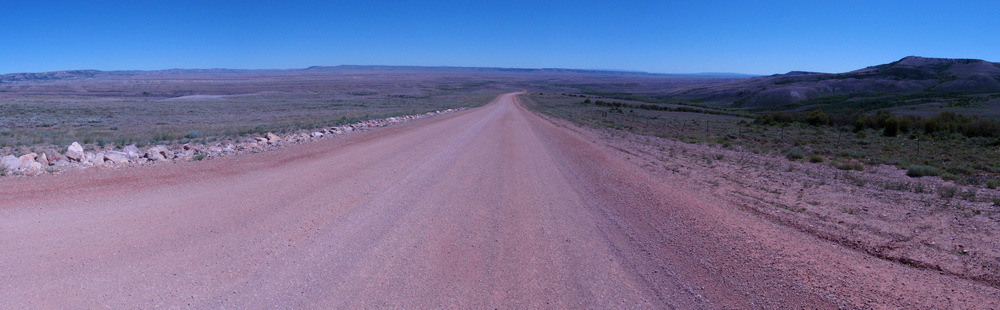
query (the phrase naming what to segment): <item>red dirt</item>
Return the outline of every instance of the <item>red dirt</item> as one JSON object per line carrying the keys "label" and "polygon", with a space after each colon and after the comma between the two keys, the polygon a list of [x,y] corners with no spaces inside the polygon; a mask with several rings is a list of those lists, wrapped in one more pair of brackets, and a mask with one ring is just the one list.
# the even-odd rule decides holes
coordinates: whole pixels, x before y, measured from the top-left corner
{"label": "red dirt", "polygon": [[93,169],[52,176],[0,179],[0,308],[151,308],[156,306],[210,308],[487,308],[989,308],[1000,300],[997,288],[877,259],[755,217],[688,184],[666,183],[584,136],[536,116],[518,105],[515,94],[506,94],[485,107],[390,128],[263,153],[206,161],[118,170]]}

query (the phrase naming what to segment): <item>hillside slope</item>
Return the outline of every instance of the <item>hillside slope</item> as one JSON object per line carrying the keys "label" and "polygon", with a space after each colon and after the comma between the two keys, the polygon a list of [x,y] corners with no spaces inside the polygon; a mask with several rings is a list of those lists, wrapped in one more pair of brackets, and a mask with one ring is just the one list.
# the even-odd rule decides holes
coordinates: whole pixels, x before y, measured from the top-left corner
{"label": "hillside slope", "polygon": [[712,85],[705,85],[672,91],[668,96],[674,98],[693,100],[701,100],[707,103],[752,108],[775,107],[822,97],[852,95],[906,95],[924,93],[940,93],[957,92],[970,94],[1000,92],[1000,64],[974,59],[957,59],[929,58],[910,56],[894,62],[839,74],[792,71],[788,73]]}

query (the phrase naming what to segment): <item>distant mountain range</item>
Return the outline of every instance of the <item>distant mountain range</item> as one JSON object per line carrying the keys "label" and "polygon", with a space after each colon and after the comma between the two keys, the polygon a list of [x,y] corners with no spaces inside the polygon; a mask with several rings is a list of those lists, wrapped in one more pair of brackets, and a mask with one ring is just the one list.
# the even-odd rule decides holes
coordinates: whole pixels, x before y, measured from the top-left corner
{"label": "distant mountain range", "polygon": [[345,65],[337,66],[314,66],[302,69],[174,69],[142,71],[138,70],[114,71],[84,70],[74,70],[34,73],[16,73],[0,75],[0,83],[25,82],[40,82],[64,80],[76,80],[92,78],[126,78],[132,76],[171,75],[217,75],[250,74],[264,75],[271,74],[322,73],[388,72],[426,72],[449,73],[529,73],[600,75],[630,76],[673,77],[720,78],[747,78],[756,76],[736,73],[711,73],[671,74],[651,73],[635,71],[577,69],[547,68],[507,68],[483,67],[416,66]]}
{"label": "distant mountain range", "polygon": [[[366,73],[371,74],[389,73],[471,74],[499,81],[511,81],[517,78],[537,79],[543,83],[558,83],[587,92],[622,94],[636,94],[650,98],[691,101],[712,105],[765,110],[770,109],[793,109],[816,105],[819,100],[826,108],[848,106],[865,109],[873,99],[896,96],[896,101],[890,105],[913,104],[908,98],[959,97],[973,94],[1000,93],[1000,64],[976,59],[929,58],[910,56],[894,62],[843,73],[825,73],[796,71],[768,76],[754,76],[730,73],[662,74],[628,71],[545,68],[538,69],[469,67],[375,66],[344,65],[336,66],[315,66],[303,69],[265,70],[221,69],[176,69],[145,71],[115,71],[77,70],[37,73],[20,73],[0,75],[0,85],[12,86],[20,84],[39,85],[65,81],[135,80],[142,79],[179,81],[188,80],[240,80],[271,77],[280,78]],[[565,77],[556,80],[551,77]]]}
{"label": "distant mountain range", "polygon": [[891,63],[879,65],[844,73],[824,73],[795,71],[787,73],[715,84],[699,85],[670,91],[665,97],[702,101],[711,104],[730,105],[749,108],[785,105],[823,97],[853,95],[895,95],[929,93],[964,93],[968,94],[1000,92],[1000,64],[976,59],[959,59],[929,58],[910,56]]}

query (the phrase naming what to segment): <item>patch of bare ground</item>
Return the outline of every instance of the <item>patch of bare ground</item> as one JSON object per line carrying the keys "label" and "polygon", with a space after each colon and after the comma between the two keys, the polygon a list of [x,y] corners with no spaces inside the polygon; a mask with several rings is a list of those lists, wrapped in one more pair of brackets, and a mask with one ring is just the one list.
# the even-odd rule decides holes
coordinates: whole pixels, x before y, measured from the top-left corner
{"label": "patch of bare ground", "polygon": [[686,183],[707,195],[727,201],[767,220],[799,230],[879,258],[918,268],[931,270],[1000,287],[1000,240],[997,235],[1000,224],[1000,190],[960,186],[937,177],[909,178],[904,170],[884,165],[867,167],[864,171],[842,171],[826,163],[794,161],[775,155],[754,154],[740,149],[689,143],[606,128],[598,129],[581,129],[562,120],[555,120],[594,138],[623,153],[626,158],[656,175],[675,184]]}

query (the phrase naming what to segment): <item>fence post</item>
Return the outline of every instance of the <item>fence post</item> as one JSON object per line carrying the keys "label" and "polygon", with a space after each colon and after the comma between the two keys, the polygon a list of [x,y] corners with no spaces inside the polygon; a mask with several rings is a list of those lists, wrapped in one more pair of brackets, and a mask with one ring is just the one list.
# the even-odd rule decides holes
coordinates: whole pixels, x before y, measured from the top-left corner
{"label": "fence post", "polygon": [[705,139],[706,143],[709,139],[710,135],[710,120],[707,119],[707,117],[705,121],[706,125],[705,135]]}
{"label": "fence post", "polygon": [[838,127],[838,136],[836,146],[835,148],[838,150],[840,149],[841,138],[843,133],[843,129]]}

